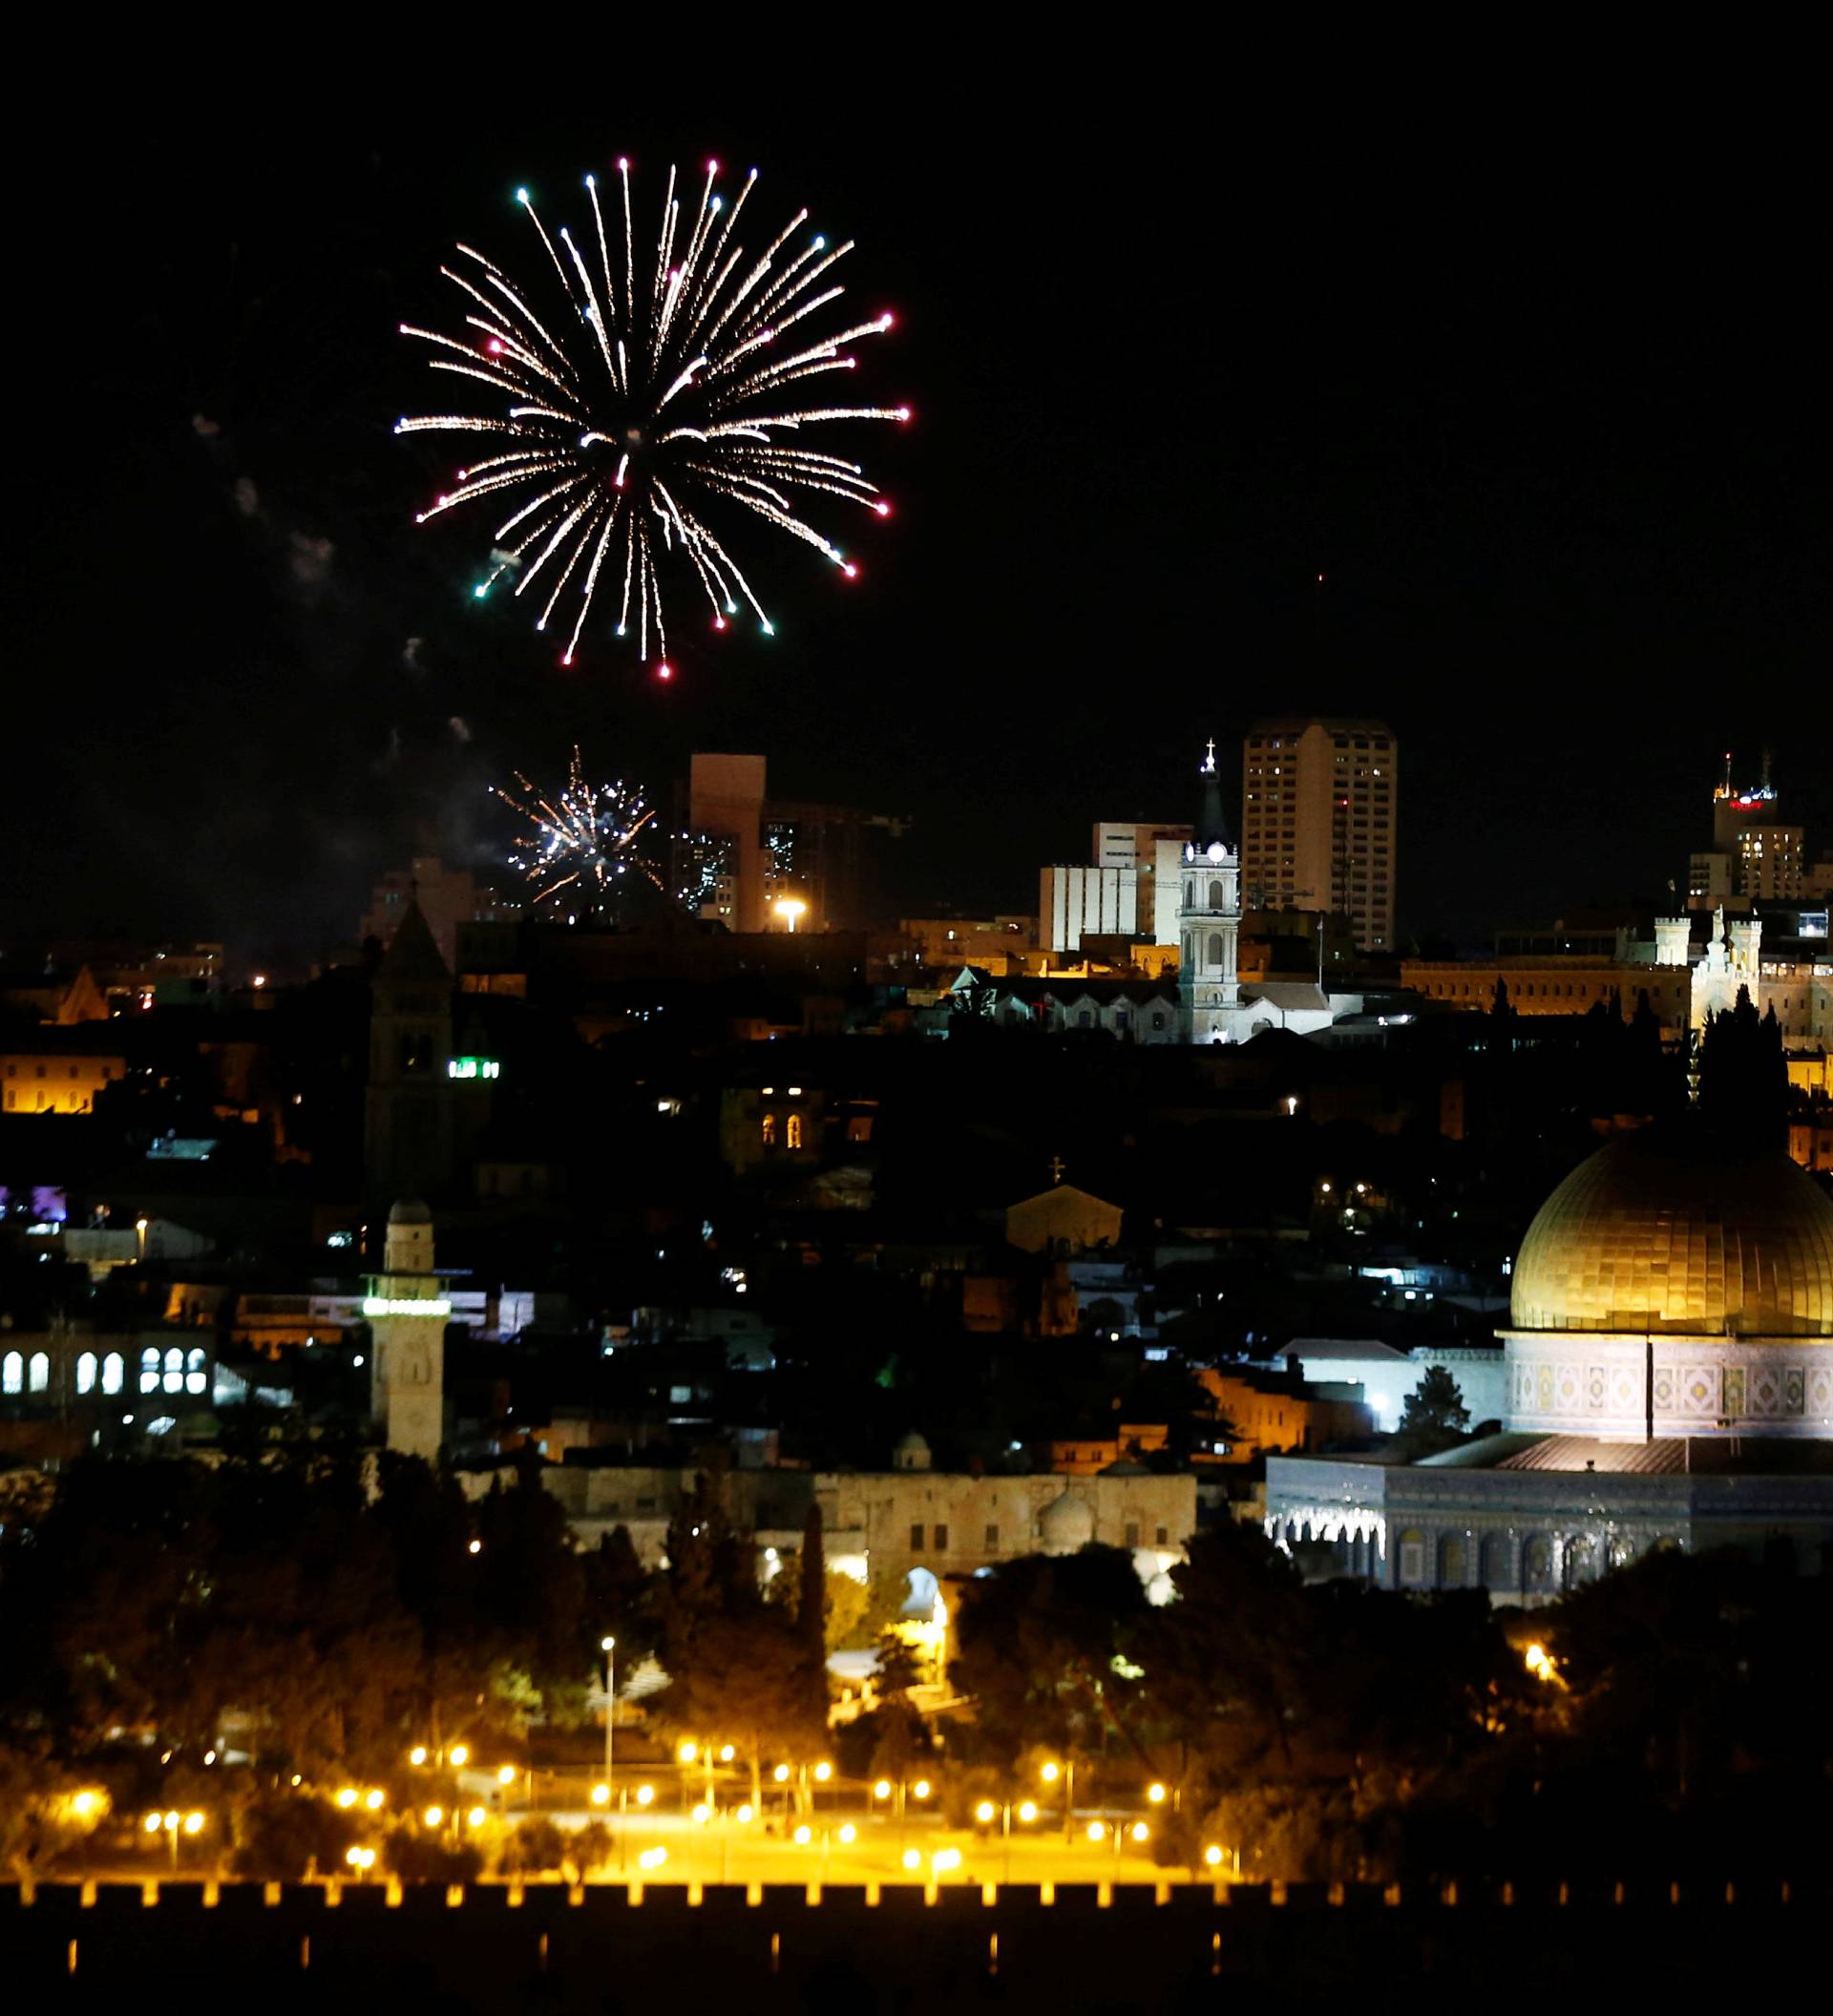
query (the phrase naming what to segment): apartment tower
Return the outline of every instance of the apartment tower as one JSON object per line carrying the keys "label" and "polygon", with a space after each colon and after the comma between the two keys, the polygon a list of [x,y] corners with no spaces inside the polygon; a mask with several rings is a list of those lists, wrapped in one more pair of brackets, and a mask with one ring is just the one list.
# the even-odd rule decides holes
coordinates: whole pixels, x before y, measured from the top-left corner
{"label": "apartment tower", "polygon": [[1399,746],[1387,724],[1374,720],[1284,717],[1255,722],[1244,742],[1241,873],[1244,905],[1250,909],[1289,907],[1348,916],[1359,947],[1385,953],[1395,947],[1395,893]]}

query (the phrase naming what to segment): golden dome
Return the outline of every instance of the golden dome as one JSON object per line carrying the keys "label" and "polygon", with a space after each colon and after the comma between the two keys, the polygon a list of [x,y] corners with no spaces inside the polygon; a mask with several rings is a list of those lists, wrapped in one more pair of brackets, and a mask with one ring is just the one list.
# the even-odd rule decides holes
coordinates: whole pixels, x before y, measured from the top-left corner
{"label": "golden dome", "polygon": [[1516,1259],[1512,1282],[1511,1325],[1515,1330],[1805,1336],[1833,1336],[1833,1206],[1804,1171],[1783,1157],[1730,1157],[1702,1143],[1679,1144],[1632,1137],[1597,1151],[1561,1184],[1534,1218]]}

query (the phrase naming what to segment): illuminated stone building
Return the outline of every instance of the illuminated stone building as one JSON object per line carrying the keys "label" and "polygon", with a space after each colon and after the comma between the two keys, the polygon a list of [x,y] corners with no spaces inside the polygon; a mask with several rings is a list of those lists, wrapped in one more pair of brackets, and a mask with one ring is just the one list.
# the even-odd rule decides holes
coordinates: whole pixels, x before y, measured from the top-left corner
{"label": "illuminated stone building", "polygon": [[434,1270],[432,1216],[424,1203],[403,1200],[390,1208],[386,1234],[384,1271],[372,1278],[362,1310],[369,1325],[371,1414],[391,1450],[435,1461],[444,1440],[444,1334],[453,1311],[443,1282]]}
{"label": "illuminated stone building", "polygon": [[1816,1572],[1833,1564],[1833,1205],[1806,1174],[1781,1156],[1738,1155],[1703,1141],[1633,1136],[1601,1149],[1563,1182],[1532,1222],[1513,1269],[1510,1322],[1503,1332],[1506,1406],[1502,1431],[1416,1464],[1274,1458],[1268,1464],[1268,1528],[1283,1545],[1328,1542],[1340,1570],[1392,1587],[1485,1586],[1498,1601],[1544,1601],[1651,1548],[1732,1545]]}

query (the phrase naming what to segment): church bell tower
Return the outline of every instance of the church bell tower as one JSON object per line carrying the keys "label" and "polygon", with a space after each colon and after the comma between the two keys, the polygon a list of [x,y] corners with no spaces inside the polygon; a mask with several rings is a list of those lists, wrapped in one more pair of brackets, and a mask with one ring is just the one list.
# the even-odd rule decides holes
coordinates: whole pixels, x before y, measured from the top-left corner
{"label": "church bell tower", "polygon": [[1203,783],[1202,813],[1192,840],[1184,847],[1178,918],[1180,1018],[1185,1040],[1199,1043],[1233,1040],[1238,1007],[1239,855],[1229,844],[1223,816],[1212,738],[1199,770]]}

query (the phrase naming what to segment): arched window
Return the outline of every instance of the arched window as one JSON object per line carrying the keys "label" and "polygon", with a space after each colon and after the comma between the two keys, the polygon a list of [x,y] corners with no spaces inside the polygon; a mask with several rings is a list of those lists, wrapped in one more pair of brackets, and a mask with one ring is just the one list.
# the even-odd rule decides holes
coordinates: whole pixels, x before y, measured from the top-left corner
{"label": "arched window", "polygon": [[122,1391],[124,1376],[124,1361],[121,1354],[112,1352],[104,1357],[102,1363],[101,1389],[104,1395],[117,1395]]}
{"label": "arched window", "polygon": [[763,1116],[761,1126],[761,1144],[766,1148],[774,1148],[777,1144],[777,1123],[775,1114],[767,1114]]}
{"label": "arched window", "polygon": [[193,1395],[202,1395],[207,1387],[206,1353],[201,1348],[194,1348],[187,1354],[185,1380],[186,1390]]}
{"label": "arched window", "polygon": [[164,1362],[163,1388],[168,1393],[179,1393],[183,1388],[184,1353],[181,1349],[174,1348],[166,1351]]}
{"label": "arched window", "polygon": [[1212,911],[1223,911],[1226,907],[1224,886],[1219,879],[1211,881],[1209,888],[1208,907]]}
{"label": "arched window", "polygon": [[93,1392],[96,1380],[98,1361],[95,1353],[84,1352],[78,1355],[76,1370],[76,1392],[80,1396]]}
{"label": "arched window", "polygon": [[0,1358],[0,1391],[7,1395],[17,1395],[23,1391],[24,1364],[23,1354],[15,1350],[5,1354],[4,1358]]}
{"label": "arched window", "polygon": [[801,1115],[792,1113],[788,1117],[787,1127],[787,1146],[790,1149],[800,1149],[803,1144],[803,1121]]}
{"label": "arched window", "polygon": [[1451,1534],[1442,1537],[1439,1548],[1439,1586],[1448,1588],[1463,1587],[1467,1578],[1467,1548],[1464,1535]]}
{"label": "arched window", "polygon": [[1493,1533],[1483,1537],[1480,1553],[1480,1579],[1484,1586],[1491,1591],[1511,1589],[1516,1586],[1512,1544],[1506,1535]]}
{"label": "arched window", "polygon": [[47,1392],[49,1385],[50,1362],[48,1353],[38,1352],[31,1355],[28,1368],[28,1387],[30,1392],[36,1394]]}
{"label": "arched window", "polygon": [[1224,960],[1224,944],[1223,935],[1218,933],[1211,933],[1209,939],[1209,964],[1220,967]]}
{"label": "arched window", "polygon": [[1597,1541],[1590,1536],[1578,1536],[1568,1542],[1566,1552],[1566,1585],[1568,1588],[1576,1588],[1596,1580],[1602,1569],[1601,1553]]}
{"label": "arched window", "polygon": [[141,1354],[138,1386],[142,1395],[158,1391],[159,1378],[160,1354],[157,1348],[147,1346]]}
{"label": "arched window", "polygon": [[1400,1580],[1402,1586],[1412,1587],[1422,1586],[1426,1578],[1426,1554],[1424,1534],[1419,1529],[1405,1529],[1399,1537]]}
{"label": "arched window", "polygon": [[1548,1537],[1535,1535],[1528,1538],[1524,1544],[1522,1559],[1522,1583],[1524,1589],[1529,1592],[1548,1592],[1553,1587],[1553,1562],[1551,1542]]}

